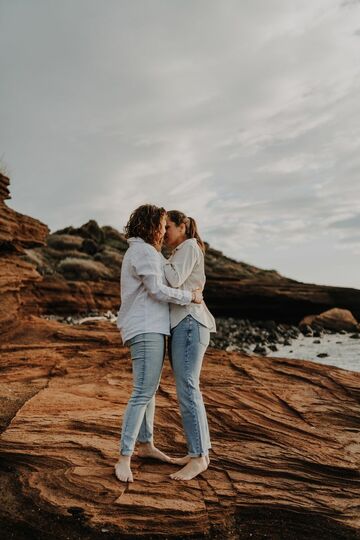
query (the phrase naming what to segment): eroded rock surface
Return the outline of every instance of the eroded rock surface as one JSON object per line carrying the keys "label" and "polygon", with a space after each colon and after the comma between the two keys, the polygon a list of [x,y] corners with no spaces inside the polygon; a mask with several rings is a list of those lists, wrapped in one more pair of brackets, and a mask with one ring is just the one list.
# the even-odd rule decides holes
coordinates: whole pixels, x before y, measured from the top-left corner
{"label": "eroded rock surface", "polygon": [[[3,402],[23,385],[23,391],[33,388],[33,395],[27,398],[7,424],[0,438],[0,459],[17,472],[21,493],[29,503],[56,517],[81,516],[82,524],[96,533],[103,528],[118,534],[184,536],[222,533],[223,537],[236,538],[248,526],[240,519],[250,513],[260,518],[270,512],[272,525],[281,528],[283,510],[287,512],[286,526],[294,526],[299,539],[304,531],[311,531],[312,537],[323,538],[324,531],[347,538],[355,537],[360,527],[358,508],[360,501],[360,450],[359,429],[360,374],[303,361],[243,356],[211,350],[207,353],[202,376],[202,387],[208,414],[213,446],[210,467],[202,476],[187,483],[178,483],[168,478],[175,466],[133,458],[135,484],[123,485],[114,477],[113,468],[117,458],[119,435],[123,412],[131,390],[131,372],[128,350],[121,346],[117,330],[109,323],[95,323],[76,328],[32,317],[15,337],[17,341],[1,346],[1,397]],[[155,443],[170,454],[181,455],[186,451],[171,370],[166,361],[157,398]]]}
{"label": "eroded rock surface", "polygon": [[[117,459],[121,421],[132,385],[129,351],[122,347],[117,329],[110,322],[94,321],[75,327],[36,317],[42,299],[35,287],[30,295],[31,284],[42,278],[31,263],[22,259],[25,246],[40,245],[48,231],[45,225],[8,209],[1,198],[8,195],[8,179],[0,176],[0,248],[0,332],[0,536],[14,540],[67,538],[73,540],[97,540],[101,538],[237,538],[346,539],[359,537],[360,466],[360,374],[305,361],[255,357],[211,350],[206,355],[202,376],[202,387],[208,414],[213,447],[210,467],[204,474],[189,482],[175,482],[168,477],[175,467],[133,457],[135,483],[127,485],[118,482],[112,470]],[[157,398],[155,443],[171,455],[183,455],[186,451],[171,370],[166,361]],[[93,244],[87,244],[87,252],[92,251],[103,238],[94,225],[89,224]],[[78,290],[70,281],[67,295],[75,303]],[[82,282],[84,298],[89,298],[88,283]],[[106,296],[106,282],[102,283],[101,295]]]}
{"label": "eroded rock surface", "polygon": [[[44,245],[48,232],[48,227],[39,221],[19,213],[11,209],[6,205],[5,200],[10,199],[9,184],[9,178],[0,173],[0,342],[17,326],[18,322],[31,303],[24,300],[26,294],[22,295],[27,288],[32,289],[35,282],[41,280],[41,276],[32,265],[21,258],[27,248]],[[32,304],[32,313],[39,311],[37,305]]]}

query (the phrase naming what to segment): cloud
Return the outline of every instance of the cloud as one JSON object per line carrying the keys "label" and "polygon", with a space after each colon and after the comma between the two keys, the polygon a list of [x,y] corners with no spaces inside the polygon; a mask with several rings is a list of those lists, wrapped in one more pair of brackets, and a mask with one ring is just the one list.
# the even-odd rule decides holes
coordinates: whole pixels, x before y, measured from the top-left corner
{"label": "cloud", "polygon": [[0,47],[7,52],[1,63],[0,115],[2,126],[0,145],[12,179],[12,207],[46,221],[53,230],[70,224],[79,225],[93,218],[121,229],[134,207],[145,202],[182,210],[196,218],[205,239],[230,256],[289,271],[295,275],[310,275],[304,261],[298,258],[307,256],[314,275],[331,275],[324,252],[339,249],[348,262],[347,276],[340,272],[339,279],[359,283],[352,226],[336,225],[357,216],[360,201],[359,168],[359,103],[360,69],[356,42],[358,1],[321,0],[295,5],[285,0],[221,3],[211,0],[188,3],[107,1],[101,8],[95,0],[64,1],[52,6],[38,0],[25,3],[6,3],[2,8]]}
{"label": "cloud", "polygon": [[349,218],[337,221],[334,222],[330,224],[330,227],[341,228],[339,229],[348,228],[359,228],[360,226],[360,213]]}
{"label": "cloud", "polygon": [[360,4],[360,0],[343,0],[341,4],[341,7],[346,7],[359,6]]}

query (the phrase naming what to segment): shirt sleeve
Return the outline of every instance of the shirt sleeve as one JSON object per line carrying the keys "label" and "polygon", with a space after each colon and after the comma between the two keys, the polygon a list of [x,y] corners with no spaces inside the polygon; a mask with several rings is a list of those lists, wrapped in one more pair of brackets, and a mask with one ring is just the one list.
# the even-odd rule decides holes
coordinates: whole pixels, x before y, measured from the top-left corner
{"label": "shirt sleeve", "polygon": [[170,258],[164,265],[165,276],[169,284],[173,287],[180,287],[186,280],[190,276],[197,261],[197,248],[190,243],[187,243]]}
{"label": "shirt sleeve", "polygon": [[161,260],[159,254],[157,253],[150,247],[145,246],[145,249],[139,253],[133,258],[132,265],[135,272],[139,277],[148,293],[152,298],[160,302],[173,303],[181,305],[187,305],[191,303],[192,299],[192,292],[187,290],[180,290],[166,286],[163,282],[162,275]]}

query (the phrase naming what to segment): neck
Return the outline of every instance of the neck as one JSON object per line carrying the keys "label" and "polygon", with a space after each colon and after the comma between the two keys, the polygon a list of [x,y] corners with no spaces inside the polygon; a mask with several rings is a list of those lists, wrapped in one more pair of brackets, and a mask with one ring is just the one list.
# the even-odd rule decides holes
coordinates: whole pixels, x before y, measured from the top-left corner
{"label": "neck", "polygon": [[180,245],[186,240],[188,239],[186,238],[188,237],[185,236],[181,237],[177,240],[176,240],[172,246],[171,247],[170,245],[171,249],[175,249],[176,248]]}

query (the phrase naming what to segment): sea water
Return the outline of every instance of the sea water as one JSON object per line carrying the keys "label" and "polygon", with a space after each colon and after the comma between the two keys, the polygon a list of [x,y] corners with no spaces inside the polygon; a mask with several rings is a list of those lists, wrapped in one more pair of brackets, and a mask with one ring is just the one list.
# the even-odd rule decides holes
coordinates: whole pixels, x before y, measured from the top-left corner
{"label": "sea water", "polygon": [[[326,334],[320,338],[304,336],[301,333],[298,338],[293,340],[289,346],[277,345],[278,351],[270,352],[267,356],[303,359],[310,360],[322,364],[336,366],[348,370],[360,372],[360,339],[349,338],[351,334]],[[328,356],[322,358],[316,355],[327,352]],[[313,342],[320,339],[320,343]]]}

